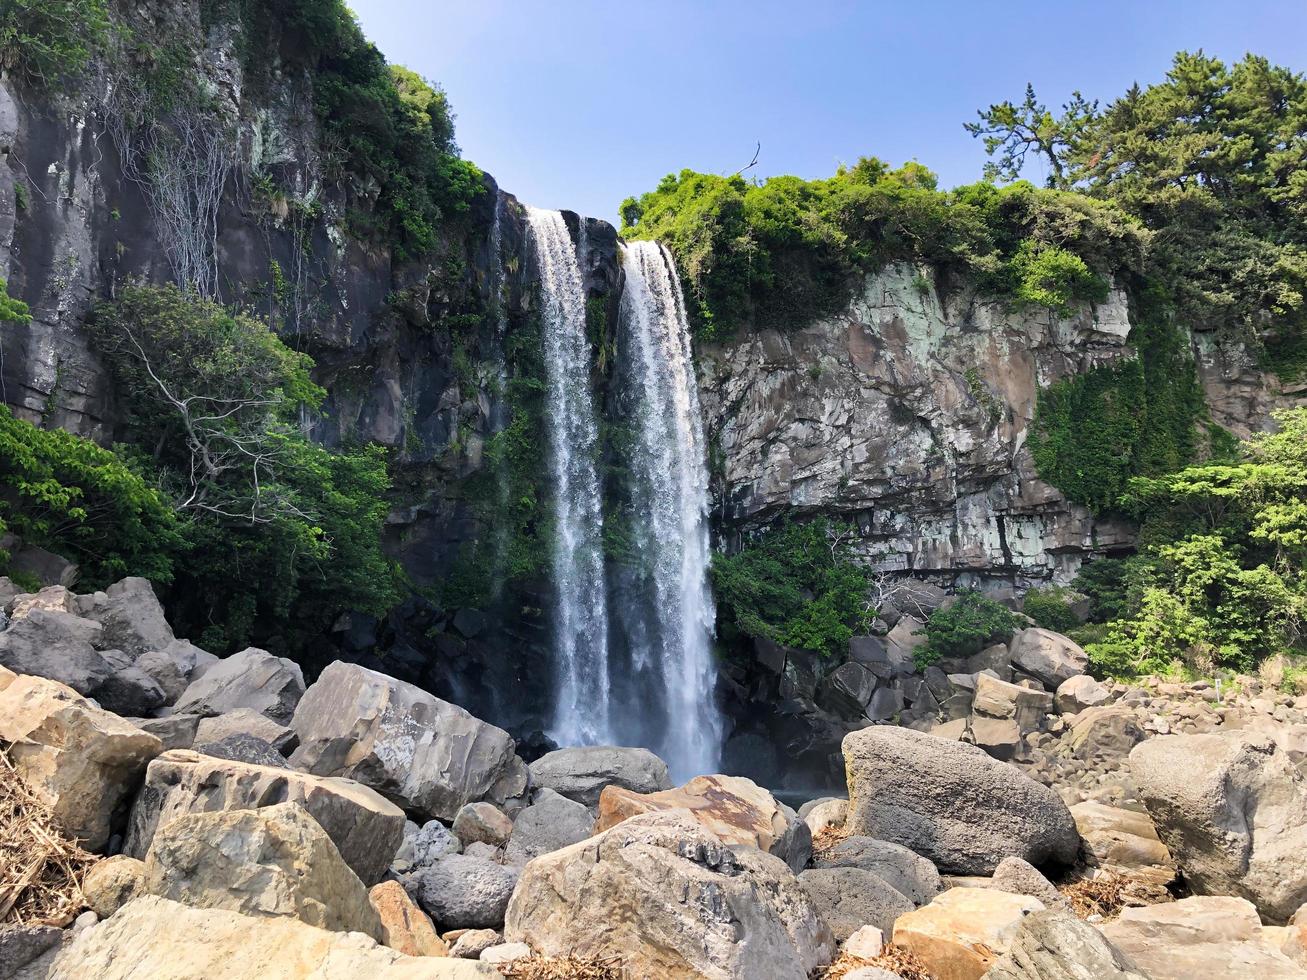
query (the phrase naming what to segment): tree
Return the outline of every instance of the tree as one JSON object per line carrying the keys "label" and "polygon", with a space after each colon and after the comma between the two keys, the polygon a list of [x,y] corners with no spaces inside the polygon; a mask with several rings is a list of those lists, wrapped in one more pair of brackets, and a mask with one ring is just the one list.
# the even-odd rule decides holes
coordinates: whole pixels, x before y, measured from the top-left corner
{"label": "tree", "polygon": [[1033,85],[1028,83],[1023,103],[1018,104],[1008,101],[992,105],[986,110],[977,110],[981,121],[964,124],[964,128],[974,136],[983,138],[987,155],[998,158],[985,164],[985,177],[991,180],[1014,181],[1020,176],[1028,155],[1033,153],[1045,161],[1049,169],[1047,184],[1048,188],[1067,189],[1073,181],[1068,173],[1069,160],[1076,152],[1085,133],[1095,118],[1097,102],[1088,102],[1077,90],[1062,108],[1062,114],[1057,116],[1037,99]]}

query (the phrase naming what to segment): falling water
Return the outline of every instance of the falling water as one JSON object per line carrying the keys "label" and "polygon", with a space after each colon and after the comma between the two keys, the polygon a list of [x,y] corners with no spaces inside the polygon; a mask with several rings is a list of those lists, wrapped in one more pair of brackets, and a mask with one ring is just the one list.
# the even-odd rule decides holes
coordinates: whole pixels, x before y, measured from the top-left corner
{"label": "falling water", "polygon": [[590,385],[590,350],[586,335],[584,284],[576,249],[560,212],[528,208],[527,213],[540,274],[543,323],[543,343],[548,387],[547,418],[556,539],[552,559],[556,598],[554,618],[557,692],[552,737],[562,745],[611,743],[609,724],[609,693],[606,594],[601,546],[602,514],[596,464],[597,427]]}
{"label": "falling water", "polygon": [[638,390],[639,406],[636,419],[639,446],[632,459],[635,510],[641,531],[634,539],[652,588],[652,615],[633,653],[633,668],[652,672],[651,682],[660,687],[663,717],[659,722],[659,752],[679,779],[717,770],[721,723],[713,698],[715,675],[711,647],[715,617],[709,582],[708,487],[706,448],[681,289],[670,254],[655,242],[636,242],[625,246],[625,287],[621,303],[621,322],[629,353],[628,372]]}

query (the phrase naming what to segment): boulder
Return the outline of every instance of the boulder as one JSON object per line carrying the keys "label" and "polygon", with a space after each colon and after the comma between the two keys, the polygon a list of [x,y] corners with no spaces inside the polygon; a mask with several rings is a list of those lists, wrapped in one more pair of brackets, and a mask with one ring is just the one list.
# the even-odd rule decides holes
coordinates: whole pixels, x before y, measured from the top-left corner
{"label": "boulder", "polygon": [[317,774],[357,778],[407,809],[449,823],[466,803],[484,800],[511,810],[527,789],[528,773],[509,734],[416,687],[359,666],[338,661],[328,665],[300,702],[291,724],[301,741],[291,760],[295,766]]}
{"label": "boulder", "polygon": [[255,736],[246,734],[231,734],[216,742],[201,742],[198,737],[193,747],[196,752],[218,758],[247,763],[260,766],[286,769],[290,768],[284,756],[277,752],[269,742]]}
{"label": "boulder", "polygon": [[402,842],[392,864],[392,870],[399,875],[428,866],[447,854],[459,853],[462,849],[461,842],[439,821],[431,820],[421,827],[406,820]]}
{"label": "boulder", "polygon": [[854,931],[842,945],[842,952],[846,954],[864,959],[872,959],[880,955],[884,948],[884,934],[882,930],[874,926],[867,925],[861,927]]}
{"label": "boulder", "polygon": [[1016,721],[1008,719],[999,719],[976,716],[970,720],[968,728],[972,742],[993,758],[1007,762],[1022,756],[1023,742],[1021,729]]}
{"label": "boulder", "polygon": [[978,653],[967,658],[965,663],[966,671],[973,674],[986,672],[997,679],[1010,682],[1013,676],[1007,643],[995,643],[984,648]]}
{"label": "boulder", "polygon": [[817,868],[851,867],[873,872],[918,906],[930,901],[942,890],[940,876],[934,864],[901,845],[866,837],[846,837],[814,862]]}
{"label": "boulder", "polygon": [[93,864],[87,872],[82,883],[83,895],[89,908],[101,919],[107,918],[128,902],[144,893],[144,863],[138,859],[123,855],[116,855]]}
{"label": "boulder", "polygon": [[1060,684],[1056,689],[1055,702],[1057,711],[1066,714],[1074,714],[1085,709],[1107,704],[1111,701],[1111,692],[1107,687],[1089,675],[1082,674],[1070,678]]}
{"label": "boulder", "polygon": [[833,867],[802,871],[798,876],[799,882],[837,941],[843,942],[862,926],[872,925],[884,932],[889,932],[898,918],[915,907],[913,902],[874,872],[855,867]]}
{"label": "boulder", "polygon": [[250,708],[240,708],[220,715],[202,718],[198,723],[195,738],[197,744],[220,742],[235,734],[253,736],[270,745],[274,751],[283,756],[288,756],[297,745],[297,737],[291,729]]}
{"label": "boulder", "polygon": [[144,859],[157,828],[184,814],[253,808],[284,802],[300,802],[330,837],[343,858],[365,885],[375,883],[386,871],[403,837],[405,819],[402,811],[370,789],[351,780],[325,777],[210,757],[192,751],[174,750],[157,757],[147,768],[145,782],[132,808],[124,850],[129,855]]}
{"label": "boulder", "polygon": [[19,593],[6,603],[11,624],[28,616],[32,611],[37,609],[78,615],[77,608],[77,595],[62,585],[49,585],[34,593]]}
{"label": "boulder", "polygon": [[481,952],[479,958],[482,963],[505,964],[529,957],[532,951],[525,943],[501,943],[487,948]]}
{"label": "boulder", "polygon": [[195,646],[186,640],[174,640],[161,648],[146,651],[135,659],[135,666],[153,678],[163,690],[168,704],[173,704],[180,698],[191,682],[199,679],[214,664],[219,663],[219,658]]}
{"label": "boulder", "polygon": [[506,844],[514,830],[515,822],[493,804],[482,802],[465,804],[459,811],[454,820],[451,829],[454,835],[465,846],[472,843],[485,843],[497,848]]}
{"label": "boulder", "polygon": [[405,888],[442,929],[461,928],[498,928],[503,924],[509,900],[518,882],[519,870],[481,858],[460,854],[450,854],[405,877]]}
{"label": "boulder", "polygon": [[105,591],[76,597],[76,610],[82,617],[99,622],[103,630],[103,646],[121,649],[133,659],[151,650],[162,650],[174,642],[175,638],[151,584],[146,578],[129,577],[110,585]]}
{"label": "boulder", "polygon": [[1127,958],[1112,946],[1097,929],[1065,910],[1049,909],[1033,912],[1023,918],[1005,953],[984,976],[986,980],[1148,980],[1143,975],[1134,971]]}
{"label": "boulder", "polygon": [[847,816],[848,804],[847,799],[829,798],[819,802],[805,812],[804,808],[800,808],[800,815],[814,836],[829,828],[843,828]]}
{"label": "boulder", "polygon": [[[54,926],[42,925],[20,925],[8,923],[0,926],[0,980],[10,980],[15,977],[21,980],[44,978],[46,972],[36,961],[44,955],[58,947],[65,935],[64,930]],[[30,963],[33,968],[31,973],[24,970]]]}
{"label": "boulder", "polygon": [[1129,768],[1158,833],[1183,872],[1188,885],[1196,894],[1237,895],[1250,900],[1271,924],[1284,924],[1307,899],[1307,778],[1270,738],[1235,731],[1215,734],[1164,736],[1141,743],[1129,755]]}
{"label": "boulder", "polygon": [[986,673],[977,673],[975,677],[975,690],[972,707],[974,713],[991,719],[1001,719],[1014,721],[1022,733],[1043,729],[1045,715],[1052,712],[1054,700],[1052,695],[998,679]]}
{"label": "boulder", "polygon": [[189,684],[174,706],[176,712],[216,716],[242,708],[251,709],[283,724],[289,723],[305,690],[302,673],[298,665],[285,658],[279,658],[257,648],[247,648],[210,666],[200,677]]}
{"label": "boulder", "polygon": [[6,688],[13,680],[17,679],[19,675],[5,667],[0,666],[0,690]]}
{"label": "boulder", "polygon": [[1077,675],[1084,674],[1088,666],[1088,657],[1080,646],[1063,634],[1037,627],[1031,627],[1016,632],[1009,643],[1009,659],[1014,666],[1037,679],[1049,689],[1056,690],[1063,682]]}
{"label": "boulder", "polygon": [[931,860],[941,871],[958,874],[991,874],[1005,856],[1018,855],[1037,865],[1049,862],[1068,864],[1074,860],[1080,843],[1073,819],[1059,795],[1010,766],[996,761],[974,746],[906,729],[878,726],[851,733],[842,741],[851,800],[846,828],[850,834],[895,842]]}
{"label": "boulder", "polygon": [[166,703],[166,696],[162,688],[149,674],[135,666],[128,655],[122,651],[114,649],[101,651],[100,656],[110,668],[111,674],[94,692],[93,697],[104,709],[125,717],[140,716],[151,714]]}
{"label": "boulder", "polygon": [[899,917],[893,928],[893,942],[917,956],[936,980],[979,980],[1011,946],[1026,915],[1044,908],[1037,899],[986,888],[957,887],[943,892],[929,904]]}
{"label": "boulder", "polygon": [[170,715],[160,718],[145,718],[135,717],[127,719],[144,731],[154,735],[160,739],[164,750],[191,748],[194,742],[200,716],[188,714]]}
{"label": "boulder", "polygon": [[595,830],[595,820],[589,809],[582,804],[566,798],[548,789],[541,789],[536,795],[532,804],[521,811],[512,822],[511,835],[505,853],[505,859],[514,864],[523,864],[540,855],[555,851],[588,838]]}
{"label": "boulder", "polygon": [[816,699],[818,705],[838,716],[860,719],[877,688],[878,678],[867,666],[852,660],[837,667],[820,681],[817,688]]}
{"label": "boulder", "polygon": [[645,794],[671,789],[673,785],[664,762],[647,749],[603,746],[558,749],[542,756],[529,765],[532,785],[551,789],[563,796],[592,808],[598,808],[600,794],[606,786],[613,785],[638,793]]}
{"label": "boulder", "polygon": [[886,637],[885,646],[888,660],[897,673],[904,674],[911,673],[915,669],[914,660],[915,651],[926,642],[923,620],[910,615],[903,615]]}
{"label": "boulder", "polygon": [[184,814],[158,829],[145,860],[144,889],[151,894],[196,907],[226,909],[250,916],[289,916],[325,930],[363,933],[378,940],[382,937],[381,923],[368,898],[367,889],[345,862],[326,832],[299,803],[283,803],[258,809]]}
{"label": "boulder", "polygon": [[477,960],[485,950],[502,943],[502,935],[494,929],[471,929],[469,930],[460,930],[460,934],[449,946],[449,956],[459,958]]}
{"label": "boulder", "polygon": [[803,870],[809,865],[812,854],[812,833],[804,820],[800,819],[795,811],[785,804],[778,801],[778,806],[787,823],[786,829],[781,839],[772,845],[770,852],[785,861],[796,874]]}
{"label": "boulder", "polygon": [[19,674],[41,677],[56,681],[85,696],[92,696],[113,673],[113,669],[97,651],[101,638],[101,626],[97,623],[65,612],[35,607],[26,616],[11,623],[0,635],[0,664]]}
{"label": "boulder", "polygon": [[1102,934],[1150,980],[1291,980],[1302,980],[1305,972],[1264,936],[1256,908],[1241,898],[1196,896],[1160,905],[1123,909],[1118,919],[1101,926]]}
{"label": "boulder", "polygon": [[129,903],[113,917],[76,935],[55,960],[48,980],[137,980],[166,977],[170,980],[233,980],[250,977],[316,980],[362,977],[374,980],[503,980],[493,966],[449,958],[409,957],[376,944],[364,936],[319,929],[291,917],[257,918],[222,909],[197,909],[155,896],[146,896]]}
{"label": "boulder", "polygon": [[1069,808],[1083,841],[1083,850],[1088,864],[1131,874],[1163,886],[1175,879],[1175,865],[1168,849],[1161,841],[1151,818],[1146,813],[1109,806],[1095,801],[1085,801]]}
{"label": "boulder", "polygon": [[998,865],[991,879],[991,884],[993,888],[1014,894],[1031,896],[1040,900],[1046,907],[1070,909],[1069,903],[1051,882],[1033,866],[1019,857],[1007,857]]}
{"label": "boulder", "polygon": [[508,909],[504,938],[524,942],[543,955],[618,955],[632,976],[668,978],[728,978],[803,977],[830,962],[835,947],[830,933],[792,872],[780,859],[752,848],[730,849],[690,815],[682,812],[655,812],[632,817],[590,840],[537,858],[526,866]]}
{"label": "boulder", "polygon": [[398,881],[388,880],[375,885],[368,893],[368,898],[380,921],[384,946],[411,956],[449,956],[449,946],[439,937],[431,920],[412,900]]}
{"label": "boulder", "polygon": [[1132,748],[1144,740],[1146,735],[1133,709],[1126,704],[1113,704],[1084,709],[1071,720],[1071,729],[1063,740],[1066,749],[1082,761],[1098,765],[1108,765],[1115,769],[1128,756]]}
{"label": "boulder", "polygon": [[98,708],[66,686],[44,678],[20,675],[0,692],[0,743],[9,743],[8,755],[16,770],[36,794],[51,806],[55,818],[67,834],[80,840],[90,850],[100,850],[109,840],[114,812],[136,786],[149,760],[163,750],[160,740],[115,715]]}
{"label": "boulder", "polygon": [[606,787],[601,796],[596,832],[605,831],[638,814],[670,810],[688,810],[695,819],[725,844],[746,844],[768,852],[783,839],[788,825],[786,816],[773,796],[766,790],[744,777],[712,775],[695,777],[679,788],[650,794],[637,794],[615,786]]}

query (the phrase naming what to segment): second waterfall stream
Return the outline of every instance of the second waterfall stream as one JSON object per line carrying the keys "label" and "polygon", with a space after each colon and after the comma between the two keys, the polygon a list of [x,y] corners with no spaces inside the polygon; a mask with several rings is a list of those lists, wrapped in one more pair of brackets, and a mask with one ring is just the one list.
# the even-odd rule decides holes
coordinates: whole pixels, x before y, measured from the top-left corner
{"label": "second waterfall stream", "polygon": [[655,242],[622,245],[624,282],[620,305],[617,377],[625,387],[620,403],[634,438],[621,464],[629,471],[630,577],[639,598],[612,599],[604,562],[602,484],[598,474],[599,418],[591,380],[592,348],[586,334],[585,224],[582,220],[575,243],[561,213],[530,208],[528,218],[539,275],[548,393],[549,470],[554,494],[553,623],[554,714],[550,735],[561,744],[641,744],[660,754],[677,780],[718,769],[722,730],[714,699],[713,633],[715,616],[709,581],[708,480],[706,444],[681,289],[670,254]]}

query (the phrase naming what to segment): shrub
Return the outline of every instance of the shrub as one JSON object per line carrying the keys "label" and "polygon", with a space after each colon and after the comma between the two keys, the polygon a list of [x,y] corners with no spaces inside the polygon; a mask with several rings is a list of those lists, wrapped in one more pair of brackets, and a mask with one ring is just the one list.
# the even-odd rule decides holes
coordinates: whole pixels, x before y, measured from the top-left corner
{"label": "shrub", "polygon": [[918,668],[922,670],[941,659],[965,658],[974,655],[992,643],[1007,641],[1022,624],[1022,619],[1003,605],[973,590],[959,592],[952,603],[933,612],[928,619],[923,630],[927,642],[918,647],[914,656]]}
{"label": "shrub", "polygon": [[1124,559],[1098,558],[1081,566],[1073,583],[1075,589],[1089,598],[1089,622],[1102,623],[1118,618],[1127,612],[1126,582],[1127,564]]}
{"label": "shrub", "polygon": [[1067,590],[1056,586],[1043,588],[1032,588],[1028,590],[1023,599],[1022,611],[1041,627],[1065,634],[1080,624],[1070,605],[1070,597]]}
{"label": "shrub", "polygon": [[853,529],[821,518],[807,523],[785,523],[762,534],[735,555],[715,554],[712,573],[723,636],[767,637],[785,645],[815,651],[829,658],[845,655],[850,637],[866,630],[877,613],[868,602],[868,577],[866,571],[853,561],[848,544]]}
{"label": "shrub", "polygon": [[107,0],[6,0],[0,6],[0,68],[39,84],[54,85],[82,72],[109,35]]}

